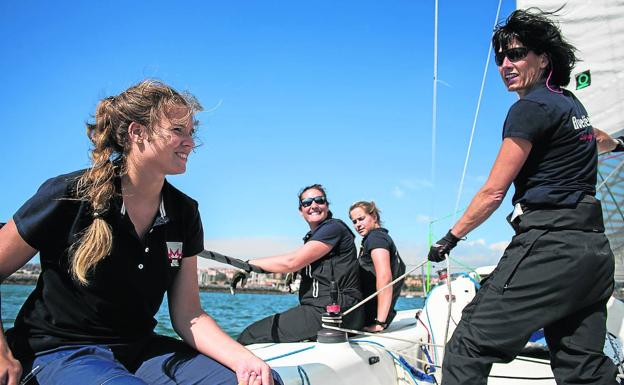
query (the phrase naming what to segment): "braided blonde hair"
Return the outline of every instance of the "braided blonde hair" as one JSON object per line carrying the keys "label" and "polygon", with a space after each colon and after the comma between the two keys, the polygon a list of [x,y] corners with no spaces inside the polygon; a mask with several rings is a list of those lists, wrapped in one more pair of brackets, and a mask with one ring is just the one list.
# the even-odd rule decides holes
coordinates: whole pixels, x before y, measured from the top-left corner
{"label": "braided blonde hair", "polygon": [[[148,138],[156,134],[154,127],[171,107],[181,107],[187,108],[187,115],[174,120],[186,121],[202,108],[195,97],[187,93],[179,93],[169,86],[161,82],[153,80],[144,80],[116,96],[111,96],[100,101],[96,109],[94,124],[87,123],[87,134],[93,145],[90,155],[92,166],[77,180],[77,198],[89,202],[92,210],[93,222],[82,233],[80,239],[71,246],[71,272],[73,277],[83,285],[88,285],[88,272],[110,253],[113,243],[111,226],[103,219],[115,192],[114,178],[123,174],[126,168],[126,157],[130,148],[128,128],[133,121],[147,128]],[[199,123],[194,121],[195,126]]]}

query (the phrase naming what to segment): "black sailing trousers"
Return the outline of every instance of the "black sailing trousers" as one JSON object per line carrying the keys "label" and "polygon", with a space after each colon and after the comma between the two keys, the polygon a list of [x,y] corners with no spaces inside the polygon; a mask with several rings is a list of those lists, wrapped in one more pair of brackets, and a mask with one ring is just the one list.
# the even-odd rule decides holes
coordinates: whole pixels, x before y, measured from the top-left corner
{"label": "black sailing trousers", "polygon": [[520,352],[534,331],[543,328],[550,352],[552,368],[558,385],[587,384],[616,385],[616,369],[611,360],[603,354],[606,330],[606,304],[613,290],[614,258],[606,236],[601,232],[564,229],[524,228],[512,240],[496,268],[469,305],[464,309],[460,323],[446,347],[442,371],[442,385],[462,384],[485,385],[493,363],[510,362]]}
{"label": "black sailing trousers", "polygon": [[[321,319],[322,315],[325,311],[324,307],[308,305],[299,305],[284,312],[272,315],[258,321],[248,326],[238,337],[238,342],[244,345],[256,343],[283,342],[296,342],[306,340],[316,340],[317,333],[321,328]],[[342,327],[353,329],[361,329],[364,324],[364,307],[360,307],[346,316],[343,320]],[[343,309],[344,311],[357,303],[356,299],[349,298],[345,296],[344,300],[349,306]]]}

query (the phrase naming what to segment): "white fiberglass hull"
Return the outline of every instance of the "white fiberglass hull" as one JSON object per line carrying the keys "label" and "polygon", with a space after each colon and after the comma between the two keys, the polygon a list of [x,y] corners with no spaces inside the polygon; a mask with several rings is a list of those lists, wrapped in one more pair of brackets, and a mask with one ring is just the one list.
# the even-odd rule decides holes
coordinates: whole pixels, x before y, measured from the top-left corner
{"label": "white fiberglass hull", "polygon": [[[315,342],[266,344],[256,344],[248,347],[278,371],[287,385],[301,384],[326,385],[381,385],[430,384],[433,380],[419,377],[400,361],[402,357],[411,367],[424,372],[432,366],[441,366],[443,349],[432,345],[441,345],[445,335],[448,310],[448,290],[445,284],[434,289],[429,295],[423,309],[400,311],[389,329],[377,335],[352,338],[346,343],[326,344]],[[526,357],[520,357],[510,363],[494,365],[488,384],[495,385],[556,385],[548,360]],[[451,311],[452,315],[448,335],[452,334],[455,324],[460,318],[463,307],[475,296],[475,282],[465,276],[453,281],[452,289],[455,299]],[[612,298],[609,304],[608,332],[618,338],[617,347],[619,357],[624,357],[619,341],[624,340],[624,303]],[[433,374],[439,383],[441,369],[437,368]],[[421,347],[426,346],[426,354]]]}

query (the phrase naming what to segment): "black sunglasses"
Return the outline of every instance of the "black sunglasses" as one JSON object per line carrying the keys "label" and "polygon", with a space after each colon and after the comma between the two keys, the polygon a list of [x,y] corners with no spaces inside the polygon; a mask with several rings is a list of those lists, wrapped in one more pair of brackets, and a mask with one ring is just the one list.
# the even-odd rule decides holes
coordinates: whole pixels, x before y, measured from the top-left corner
{"label": "black sunglasses", "polygon": [[327,203],[327,200],[325,196],[318,196],[314,197],[306,198],[300,201],[300,206],[303,207],[307,207],[311,206],[313,202],[319,205],[323,205]]}
{"label": "black sunglasses", "polygon": [[530,50],[529,48],[525,47],[515,47],[517,48],[512,48],[495,53],[495,62],[498,67],[502,65],[505,57],[507,57],[510,61],[514,63],[525,58]]}

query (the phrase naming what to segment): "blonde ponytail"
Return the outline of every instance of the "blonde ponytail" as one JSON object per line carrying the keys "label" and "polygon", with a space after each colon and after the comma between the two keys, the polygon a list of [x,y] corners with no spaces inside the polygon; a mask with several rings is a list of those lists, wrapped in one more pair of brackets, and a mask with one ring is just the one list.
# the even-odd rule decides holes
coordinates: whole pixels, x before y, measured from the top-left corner
{"label": "blonde ponytail", "polygon": [[72,247],[73,255],[71,262],[71,274],[79,282],[84,285],[88,284],[87,273],[99,262],[110,253],[112,246],[112,230],[103,217],[114,194],[114,184],[115,168],[111,160],[113,153],[113,148],[110,144],[110,138],[113,131],[112,120],[110,114],[112,107],[112,97],[99,102],[96,112],[96,124],[87,124],[87,132],[95,147],[91,151],[92,167],[83,174],[78,181],[77,188],[78,197],[91,203],[93,222],[85,229],[80,238]]}
{"label": "blonde ponytail", "polygon": [[[93,221],[82,233],[79,240],[70,247],[71,259],[71,274],[81,284],[85,285],[89,284],[88,273],[111,252],[113,245],[112,229],[104,217],[115,194],[114,180],[125,173],[126,156],[130,148],[128,133],[129,125],[134,122],[146,127],[148,136],[154,135],[154,126],[171,107],[185,107],[188,113],[179,121],[184,121],[202,109],[196,98],[188,93],[181,94],[162,82],[151,80],[145,80],[116,96],[104,99],[97,106],[94,124],[87,123],[87,134],[93,145],[90,156],[93,165],[78,179],[76,198],[90,203],[92,212]],[[194,120],[194,126],[199,123]]]}

